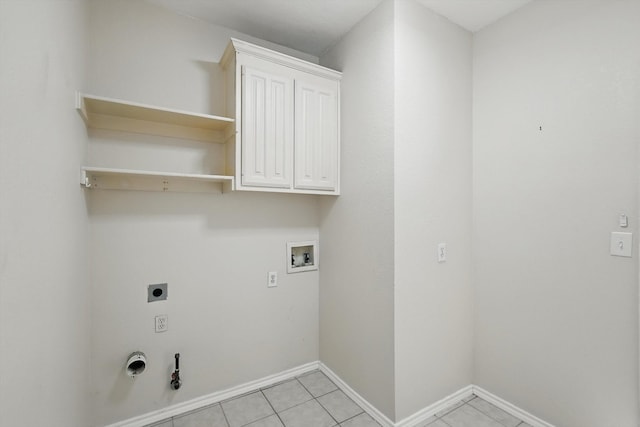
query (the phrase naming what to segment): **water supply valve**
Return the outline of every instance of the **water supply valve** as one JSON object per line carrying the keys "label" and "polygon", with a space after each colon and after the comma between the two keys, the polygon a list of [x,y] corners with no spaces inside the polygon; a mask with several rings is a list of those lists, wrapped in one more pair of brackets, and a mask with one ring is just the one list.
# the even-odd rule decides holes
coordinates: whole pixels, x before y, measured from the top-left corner
{"label": "water supply valve", "polygon": [[172,372],[170,385],[172,389],[177,390],[181,387],[182,383],[182,382],[179,375],[179,362],[180,354],[176,352],[175,357],[175,370],[173,373]]}

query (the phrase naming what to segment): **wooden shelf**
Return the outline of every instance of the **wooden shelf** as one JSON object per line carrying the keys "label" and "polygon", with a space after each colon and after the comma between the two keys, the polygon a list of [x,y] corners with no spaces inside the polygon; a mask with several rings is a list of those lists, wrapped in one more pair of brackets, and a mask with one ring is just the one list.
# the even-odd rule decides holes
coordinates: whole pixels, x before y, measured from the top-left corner
{"label": "wooden shelf", "polygon": [[164,108],[133,102],[85,94],[78,92],[76,96],[76,108],[88,127],[169,137],[221,143],[225,143],[232,131],[234,119],[223,117]]}
{"label": "wooden shelf", "polygon": [[96,189],[108,189],[154,191],[203,192],[211,192],[218,193],[233,188],[233,176],[177,173],[123,169],[91,167],[81,167],[81,184],[87,188]]}

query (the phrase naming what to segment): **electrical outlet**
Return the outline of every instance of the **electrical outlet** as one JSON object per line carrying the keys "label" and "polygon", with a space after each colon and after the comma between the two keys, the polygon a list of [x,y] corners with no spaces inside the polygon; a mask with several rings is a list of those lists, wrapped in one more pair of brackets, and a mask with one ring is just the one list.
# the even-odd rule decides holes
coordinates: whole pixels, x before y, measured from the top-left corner
{"label": "electrical outlet", "polygon": [[277,272],[275,271],[273,271],[268,273],[268,287],[277,287]]}
{"label": "electrical outlet", "polygon": [[155,332],[157,333],[164,332],[168,330],[168,315],[160,315],[155,317]]}

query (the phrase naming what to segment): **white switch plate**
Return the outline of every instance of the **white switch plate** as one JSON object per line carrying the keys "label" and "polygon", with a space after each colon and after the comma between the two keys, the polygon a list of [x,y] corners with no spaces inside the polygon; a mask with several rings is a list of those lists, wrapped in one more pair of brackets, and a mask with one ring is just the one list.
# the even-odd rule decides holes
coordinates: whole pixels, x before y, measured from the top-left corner
{"label": "white switch plate", "polygon": [[629,227],[628,226],[628,218],[626,214],[620,214],[619,217],[619,226],[623,228]]}
{"label": "white switch plate", "polygon": [[440,243],[438,246],[438,262],[446,262],[447,253],[446,244],[447,243]]}
{"label": "white switch plate", "polygon": [[632,257],[632,233],[622,232],[611,232],[610,254],[613,256],[628,257]]}
{"label": "white switch plate", "polygon": [[268,273],[268,287],[277,287],[277,272],[275,271],[273,271]]}
{"label": "white switch plate", "polygon": [[168,315],[160,315],[155,317],[155,332],[157,333],[164,332],[168,330]]}

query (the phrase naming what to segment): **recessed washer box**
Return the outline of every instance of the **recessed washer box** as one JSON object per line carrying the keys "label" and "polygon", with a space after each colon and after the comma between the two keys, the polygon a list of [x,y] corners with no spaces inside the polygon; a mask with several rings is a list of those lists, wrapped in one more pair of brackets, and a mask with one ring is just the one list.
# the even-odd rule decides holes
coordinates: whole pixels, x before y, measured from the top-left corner
{"label": "recessed washer box", "polygon": [[288,242],[287,245],[287,273],[293,273],[314,270],[318,270],[319,258],[318,241],[314,240],[308,240],[310,241]]}
{"label": "recessed washer box", "polygon": [[148,302],[152,302],[166,300],[168,295],[168,283],[162,283],[160,284],[152,284],[148,286]]}

